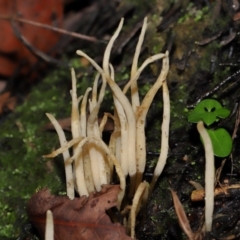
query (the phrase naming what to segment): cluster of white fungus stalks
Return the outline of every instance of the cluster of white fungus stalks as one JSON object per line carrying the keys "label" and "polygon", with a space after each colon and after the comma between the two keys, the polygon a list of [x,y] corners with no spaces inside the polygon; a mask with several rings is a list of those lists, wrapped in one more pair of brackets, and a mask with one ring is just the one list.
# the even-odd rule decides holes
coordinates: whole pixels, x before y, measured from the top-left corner
{"label": "cluster of white fungus stalks", "polygon": [[[60,140],[61,148],[44,157],[54,157],[62,152],[65,165],[67,194],[70,199],[74,199],[74,185],[80,196],[88,196],[90,192],[96,191],[100,191],[103,184],[109,184],[113,177],[114,167],[120,182],[121,191],[118,197],[118,206],[119,210],[123,208],[121,205],[123,197],[126,195],[132,199],[132,204],[127,225],[133,239],[134,236],[135,218],[142,204],[146,202],[149,192],[154,186],[165,165],[168,152],[168,144],[170,113],[170,102],[166,79],[169,68],[168,52],[154,55],[145,60],[140,67],[138,61],[147,26],[147,18],[145,18],[133,59],[130,78],[126,86],[122,89],[116,84],[114,69],[109,61],[112,47],[122,28],[123,24],[123,19],[121,19],[119,26],[107,45],[103,59],[103,66],[101,67],[91,58],[80,50],[76,51],[78,55],[87,59],[98,72],[92,88],[88,88],[84,96],[78,97],[77,95],[75,71],[71,69],[72,77],[72,91],[71,89],[72,103],[71,126],[73,140],[67,142],[63,131],[54,117],[50,114],[47,115],[57,131]],[[161,86],[163,90],[163,116],[162,129],[161,152],[154,174],[150,189],[148,183],[142,180],[146,162],[146,154],[145,123],[147,114],[154,97]],[[140,103],[137,80],[144,69],[151,63],[162,58],[162,70],[156,81]],[[98,123],[98,113],[105,94],[106,85],[110,87],[113,96],[114,114],[106,113],[101,123]],[[108,146],[102,141],[102,131],[108,117],[112,118],[114,125],[114,129]],[[129,190],[126,194],[126,177],[130,175],[130,185]],[[102,85],[99,91],[97,87],[100,77]],[[71,157],[68,149],[72,147],[73,151],[73,155]],[[130,90],[130,99],[125,95]],[[89,96],[90,90],[92,93],[89,100]]]}

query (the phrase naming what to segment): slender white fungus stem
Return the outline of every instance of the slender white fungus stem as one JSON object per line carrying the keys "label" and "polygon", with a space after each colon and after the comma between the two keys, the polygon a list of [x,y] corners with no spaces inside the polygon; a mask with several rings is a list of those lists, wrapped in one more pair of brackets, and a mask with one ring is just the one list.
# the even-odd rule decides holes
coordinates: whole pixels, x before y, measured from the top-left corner
{"label": "slender white fungus stem", "polygon": [[[147,28],[147,17],[145,17],[144,20],[141,32],[136,48],[132,64],[131,71],[131,79],[133,78],[137,71],[138,65],[138,61],[141,50],[142,45],[144,40],[144,36]],[[140,104],[139,96],[138,87],[136,79],[131,85],[131,98],[133,111],[136,112],[137,108]]]}
{"label": "slender white fungus stem", "polygon": [[[109,143],[109,148],[111,153],[115,156],[121,166],[121,163],[119,161],[121,154],[118,150],[121,148],[119,147],[118,149],[118,143],[120,146],[121,142],[120,143],[121,139],[121,135],[120,131],[114,131],[111,135]],[[113,163],[112,165],[109,161],[110,171],[110,182],[112,181],[113,177]]]}
{"label": "slender white fungus stem", "polygon": [[[71,93],[72,99],[72,103],[71,122],[71,130],[73,139],[81,136],[80,119],[78,105],[77,89],[76,84],[76,77],[74,69],[72,67],[71,71],[72,81],[72,89]],[[83,160],[82,155],[79,155],[79,159],[76,159],[73,165],[73,171],[75,175],[76,182],[78,193],[79,191],[80,196],[84,196],[82,195],[88,196],[88,191],[85,183],[84,172]],[[73,148],[73,152],[75,152],[76,145],[74,145]],[[89,91],[88,89],[87,92]]]}
{"label": "slender white fungus stem", "polygon": [[[82,152],[79,156],[79,157],[78,161],[83,162],[83,167],[85,183],[88,193],[95,191],[95,187],[94,186],[92,173],[90,159],[88,151],[88,147],[86,143],[86,146],[83,146],[82,151]],[[91,90],[91,88],[88,88],[85,92],[82,102],[80,112],[80,121],[81,135],[82,137],[86,137],[87,135],[87,118],[86,109],[87,105],[88,95]],[[80,181],[81,181],[78,177],[79,181],[78,180],[77,185],[81,185]],[[93,90],[94,92],[96,88],[95,85],[97,84],[94,84]],[[96,80],[97,78],[99,76],[96,76]]]}
{"label": "slender white fungus stem", "polygon": [[[91,167],[90,159],[88,151],[88,146],[84,146],[82,150],[82,154],[80,154],[80,157],[82,157],[83,161],[84,175],[86,186],[88,190],[88,192],[92,192],[95,191],[92,174]],[[88,95],[91,89],[92,88],[88,88],[85,92],[85,94],[81,105],[80,114],[81,137],[86,137],[87,135],[87,111],[86,111],[88,99]],[[93,91],[96,89],[95,84],[93,87]],[[96,80],[97,78],[99,76],[96,76]]]}
{"label": "slender white fungus stem", "polygon": [[121,164],[122,169],[126,177],[128,175],[129,171],[129,164],[128,162],[130,157],[128,154],[130,153],[127,151],[128,147],[128,139],[129,141],[128,135],[129,131],[129,127],[126,116],[124,110],[122,106],[118,100],[115,96],[113,96],[114,104],[117,111],[118,117],[120,122],[121,130],[120,128],[121,134],[121,147],[120,145],[121,156],[119,160]]}
{"label": "slender white fungus stem", "polygon": [[97,74],[94,81],[93,86],[92,97],[91,101],[94,106],[96,105],[97,101],[97,92],[98,84],[100,75],[98,72]]}
{"label": "slender white fungus stem", "polygon": [[[102,163],[103,164],[104,164],[103,159],[99,159],[99,155],[98,153],[99,149],[97,149],[96,145],[93,141],[90,145],[90,143],[88,143],[89,156],[90,156],[91,167],[93,179],[94,184],[97,191],[100,191],[101,189],[101,185],[105,182],[106,184],[107,176],[106,178],[106,173],[102,172],[102,169],[105,167],[100,167]],[[93,130],[91,134],[89,130],[88,131],[88,137],[92,137],[94,136],[94,132]],[[101,173],[104,175],[100,176],[100,174]],[[101,176],[101,181],[100,179]],[[101,171],[100,169],[101,168]]]}
{"label": "slender white fungus stem", "polygon": [[[74,163],[74,174],[78,192],[80,196],[89,196],[89,189],[91,190],[95,188],[91,187],[90,176],[84,176],[87,174],[89,175],[89,170],[86,168],[90,165],[86,162],[86,156],[84,155],[88,154],[87,152],[82,149],[82,153],[79,156]],[[84,95],[81,106],[80,113],[80,131],[81,137],[86,137],[86,111],[87,99],[88,95],[91,90],[91,88],[87,88]],[[87,179],[89,181],[86,181],[86,177]],[[84,167],[84,163],[85,161],[85,165]]]}
{"label": "slender white fungus stem", "polygon": [[165,80],[166,83],[166,79],[169,68],[168,54],[167,52],[165,58],[163,58],[163,65],[162,70],[159,77],[145,96],[140,107],[138,108],[136,113],[137,125],[137,136],[136,138],[137,142],[136,147],[137,145],[136,153],[137,151],[137,186],[142,180],[142,176],[145,169],[146,159],[146,148],[145,131],[145,127],[146,117],[151,104],[156,94],[162,85]]}
{"label": "slender white fungus stem", "polygon": [[89,193],[97,191],[96,190],[94,184],[92,172],[91,168],[91,164],[89,154],[88,147],[88,143],[86,143],[83,147],[82,151],[84,167],[84,174],[85,182],[87,189]]}
{"label": "slender white fungus stem", "polygon": [[124,95],[128,90],[132,83],[138,79],[142,71],[151,63],[163,58],[164,56],[165,58],[165,54],[161,53],[159,54],[157,54],[150,57],[146,59],[137,71],[136,73],[125,86],[123,90]]}
{"label": "slender white fungus stem", "polygon": [[52,212],[51,210],[47,210],[46,215],[46,220],[45,235],[45,240],[54,240],[54,225]]}
{"label": "slender white fungus stem", "polygon": [[136,217],[140,209],[141,205],[141,202],[142,200],[145,206],[146,200],[148,197],[148,192],[149,184],[145,181],[141,183],[140,184],[137,189],[134,195],[134,197],[132,201],[132,204],[129,219],[130,230],[131,234],[131,238],[135,238],[135,233]]}
{"label": "slender white fungus stem", "polygon": [[[117,117],[118,117],[120,125],[121,136],[120,141],[121,141],[120,146],[120,158],[118,158],[119,161],[121,165],[123,171],[125,175],[126,178],[129,173],[129,159],[131,156],[127,155],[130,153],[129,152],[125,150],[128,149],[128,141],[129,127],[126,115],[123,107],[116,96],[114,95],[113,94],[113,99]],[[114,77],[114,70],[111,64],[110,66],[111,74],[111,78],[114,82],[115,81]]]}
{"label": "slender white fungus stem", "polygon": [[[64,164],[65,168],[66,182],[66,186],[67,196],[72,200],[74,197],[74,182],[73,177],[72,164],[67,161],[68,160],[70,159],[70,154],[68,149],[66,149],[63,153]],[[53,115],[46,113],[47,116],[53,125],[56,131],[57,132],[61,147],[63,147],[67,142],[64,132],[62,128]]]}
{"label": "slender white fungus stem", "polygon": [[212,225],[214,206],[214,185],[215,177],[214,160],[214,156],[212,144],[210,137],[207,131],[204,126],[203,122],[201,121],[197,123],[197,128],[200,135],[203,141],[203,143],[205,151],[205,162],[206,160],[205,169],[205,227],[207,232],[210,232],[212,229]]}
{"label": "slender white fungus stem", "polygon": [[[120,153],[121,145],[121,133],[119,129],[120,129],[119,119],[115,116],[109,113],[106,113],[104,114],[108,116],[113,120],[114,124],[114,130],[111,135],[110,137],[109,146],[110,152],[114,155],[121,165],[120,158],[121,160],[121,151]],[[114,167],[112,163],[110,162],[109,161],[110,171],[110,182],[112,181],[113,175],[113,167]]]}
{"label": "slender white fungus stem", "polygon": [[76,138],[80,136],[80,129],[79,122],[80,124],[79,117],[78,102],[76,86],[76,77],[75,72],[73,68],[71,68],[72,84],[72,89],[71,93],[72,99],[72,105],[71,122],[71,129],[73,138]]}
{"label": "slender white fungus stem", "polygon": [[101,120],[100,124],[99,125],[99,129],[102,137],[102,133],[106,124],[108,120],[109,115],[105,113],[102,119]]}
{"label": "slender white fungus stem", "polygon": [[82,102],[80,112],[80,123],[81,135],[82,137],[86,137],[87,121],[87,117],[86,110],[88,95],[91,90],[91,88],[87,88],[87,90],[85,92]]}
{"label": "slender white fungus stem", "polygon": [[77,190],[80,196],[87,196],[88,198],[89,194],[88,189],[86,185],[85,178],[84,166],[83,157],[83,151],[82,149],[81,153],[75,161],[74,164],[75,167],[74,170],[75,179],[77,187]]}
{"label": "slender white fungus stem", "polygon": [[[78,143],[84,138],[82,137],[78,137],[80,138],[76,138],[69,141],[62,147],[52,152],[51,154],[43,155],[44,158],[53,158],[57,156],[70,148],[77,143]],[[69,162],[69,160],[66,161]]]}
{"label": "slender white fungus stem", "polygon": [[78,55],[83,57],[87,59],[99,73],[103,76],[104,74],[103,69],[90,57],[82,51],[81,50],[77,50],[76,52]]}
{"label": "slender white fungus stem", "polygon": [[[82,152],[79,156],[79,161],[83,162],[83,172],[86,186],[88,193],[96,191],[94,185],[91,167],[90,157],[89,156],[87,143],[85,147],[83,145]],[[87,134],[87,115],[86,111],[87,105],[88,95],[91,89],[92,88],[87,88],[84,95],[81,106],[80,112],[80,116],[81,136],[86,138]],[[97,82],[99,77],[98,73],[93,84],[92,99],[96,102]],[[80,180],[76,184],[80,186],[80,184],[81,178],[77,178]]]}
{"label": "slender white fungus stem", "polygon": [[[108,162],[104,164],[106,173],[107,181],[107,183],[110,183],[112,180],[113,168],[114,166],[112,162],[108,156],[104,155],[105,159],[107,158]],[[107,122],[108,118],[110,114],[105,113],[99,125],[100,137],[101,139],[102,137],[102,133],[105,126]]]}
{"label": "slender white fungus stem", "polygon": [[[118,117],[116,109],[114,109],[114,131],[111,136],[110,141],[110,142],[111,144],[115,144],[113,153],[114,152],[116,157],[120,164],[121,164],[121,151],[122,147],[121,144],[122,146],[121,135],[121,129],[119,117]],[[112,143],[111,141],[113,141],[116,143]],[[116,136],[113,136],[114,135]]]}
{"label": "slender white fungus stem", "polygon": [[[77,101],[78,99],[78,105],[80,103],[83,98],[83,96],[82,96],[78,97]],[[70,92],[71,94],[71,91]]]}
{"label": "slender white fungus stem", "polygon": [[109,64],[109,60],[111,52],[112,47],[121,30],[123,26],[124,19],[122,17],[121,20],[119,24],[117,29],[111,38],[105,50],[103,60],[103,69],[105,74],[107,78],[110,78]]}
{"label": "slender white fungus stem", "polygon": [[169,64],[168,53],[166,53],[166,56],[163,60],[163,65],[161,73],[159,77],[163,79],[162,85],[163,93],[163,118],[162,125],[161,146],[161,152],[159,157],[158,162],[155,168],[151,184],[150,185],[150,193],[151,193],[159,176],[160,176],[166,163],[167,158],[168,154],[169,144],[169,135],[170,115],[170,101],[169,92],[167,84],[166,78],[169,68]]}
{"label": "slender white fungus stem", "polygon": [[147,28],[147,17],[145,17],[144,20],[141,31],[138,42],[136,47],[134,56],[131,69],[131,76],[134,76],[137,70],[138,65],[138,61],[141,50],[142,45],[144,40],[145,33]]}

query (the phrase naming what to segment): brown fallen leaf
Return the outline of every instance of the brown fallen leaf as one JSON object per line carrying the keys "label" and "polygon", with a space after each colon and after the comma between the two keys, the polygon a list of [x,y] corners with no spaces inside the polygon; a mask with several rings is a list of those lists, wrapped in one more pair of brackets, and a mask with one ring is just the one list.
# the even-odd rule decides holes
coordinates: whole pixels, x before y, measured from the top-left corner
{"label": "brown fallen leaf", "polygon": [[189,240],[194,240],[195,236],[194,236],[195,234],[193,233],[191,228],[187,217],[184,209],[176,193],[171,189],[170,190],[172,195],[174,206],[178,219],[180,225],[182,229],[185,233],[188,236]]}
{"label": "brown fallen leaf", "polygon": [[117,196],[120,190],[119,185],[104,185],[101,192],[93,193],[87,198],[87,197],[76,198],[72,200],[65,196],[53,196],[48,189],[44,189],[33,195],[28,204],[28,214],[32,223],[33,223],[39,232],[41,239],[44,239],[46,216],[46,211],[50,209],[53,213],[54,225],[54,238],[58,240],[89,240],[93,239],[108,240],[128,240],[132,239],[128,236],[127,237],[125,228],[119,223],[112,223],[110,218],[106,213],[107,210],[117,205]]}
{"label": "brown fallen leaf", "polygon": [[[1,51],[0,60],[0,74],[6,77],[10,77],[17,70],[22,74],[27,74],[29,70],[38,60],[38,58],[32,54],[16,36],[12,26],[12,21],[14,17],[20,16],[21,18],[37,22],[51,26],[60,27],[62,26],[63,10],[63,5],[62,1],[50,0],[7,0],[9,1],[0,0],[0,27],[1,31],[0,42],[0,53]],[[52,49],[59,40],[59,34],[51,30],[37,27],[29,24],[16,22],[17,25],[22,36],[28,40],[31,44],[33,46],[40,51],[47,53]],[[5,17],[9,18],[9,20],[3,18]]]}

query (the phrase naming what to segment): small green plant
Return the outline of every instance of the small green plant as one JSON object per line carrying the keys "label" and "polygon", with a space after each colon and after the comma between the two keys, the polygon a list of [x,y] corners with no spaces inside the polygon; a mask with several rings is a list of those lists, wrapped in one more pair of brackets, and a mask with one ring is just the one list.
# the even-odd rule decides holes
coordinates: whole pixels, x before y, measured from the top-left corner
{"label": "small green plant", "polygon": [[[188,116],[188,121],[194,123],[196,123],[200,121],[203,121],[206,125],[208,127],[215,122],[219,121],[219,119],[223,119],[228,117],[230,113],[231,112],[227,109],[222,107],[222,106],[217,100],[211,99],[205,99],[198,104]],[[215,130],[209,128],[207,130],[212,142],[215,157],[216,156],[221,157],[225,157],[229,155],[232,149],[232,139],[229,133],[224,128],[220,128]]]}

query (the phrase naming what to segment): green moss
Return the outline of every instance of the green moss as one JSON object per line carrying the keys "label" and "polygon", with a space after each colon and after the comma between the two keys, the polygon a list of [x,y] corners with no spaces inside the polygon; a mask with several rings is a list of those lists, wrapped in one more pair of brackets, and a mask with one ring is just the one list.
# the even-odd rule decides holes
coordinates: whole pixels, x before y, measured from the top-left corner
{"label": "green moss", "polygon": [[180,18],[178,19],[178,23],[184,23],[190,20],[191,19],[193,19],[193,21],[197,22],[204,19],[204,18],[209,12],[209,8],[207,7],[205,7],[201,9],[197,9],[194,4],[195,3],[191,3],[193,2],[189,3],[186,9],[186,13]]}
{"label": "green moss", "polygon": [[62,159],[48,161],[44,160],[41,156],[50,152],[54,148],[59,146],[58,140],[55,133],[43,131],[43,129],[48,120],[44,113],[48,112],[55,113],[58,119],[69,116],[70,104],[69,92],[62,89],[68,89],[70,81],[70,71],[59,70],[54,72],[47,78],[33,89],[31,93],[27,98],[23,105],[17,107],[13,113],[9,115],[1,125],[0,144],[0,176],[0,189],[1,193],[0,202],[0,237],[17,237],[24,222],[27,218],[26,213],[26,202],[39,186],[49,188],[55,193],[64,189],[64,181],[60,177],[59,171]]}

